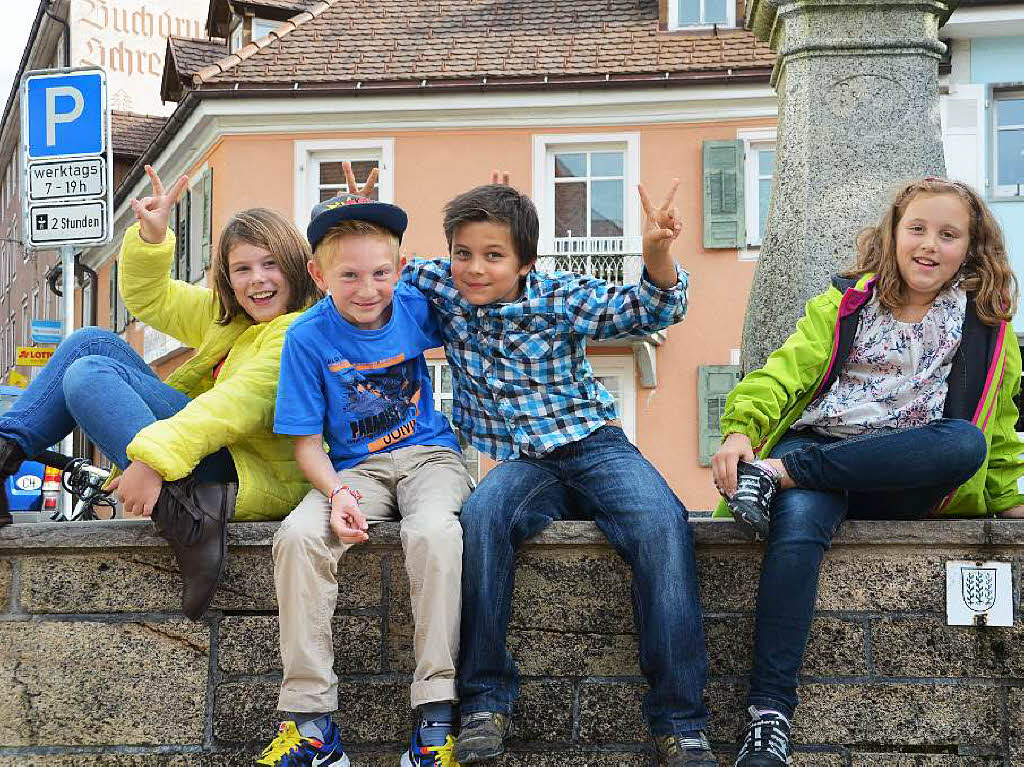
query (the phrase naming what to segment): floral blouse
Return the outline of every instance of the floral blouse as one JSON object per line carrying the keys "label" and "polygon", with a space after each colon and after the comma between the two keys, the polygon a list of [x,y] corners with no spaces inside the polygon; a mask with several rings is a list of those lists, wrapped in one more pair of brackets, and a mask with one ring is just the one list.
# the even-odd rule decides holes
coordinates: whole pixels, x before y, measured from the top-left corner
{"label": "floral blouse", "polygon": [[920,323],[900,322],[881,305],[876,294],[862,310],[851,353],[833,385],[807,407],[793,429],[810,428],[822,434],[846,438],[877,430],[890,431],[922,426],[942,417],[947,391],[947,379],[955,353],[961,340],[966,309],[966,292],[955,284],[939,294]]}

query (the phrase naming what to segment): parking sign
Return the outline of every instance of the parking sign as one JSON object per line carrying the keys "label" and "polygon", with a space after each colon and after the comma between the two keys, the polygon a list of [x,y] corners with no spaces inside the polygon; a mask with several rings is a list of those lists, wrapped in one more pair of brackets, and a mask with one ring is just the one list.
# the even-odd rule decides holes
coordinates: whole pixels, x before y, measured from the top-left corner
{"label": "parking sign", "polygon": [[110,139],[110,116],[105,71],[94,68],[67,68],[26,72],[21,87],[22,119],[22,207],[28,246],[36,248],[102,244],[110,241],[112,220],[112,173]]}

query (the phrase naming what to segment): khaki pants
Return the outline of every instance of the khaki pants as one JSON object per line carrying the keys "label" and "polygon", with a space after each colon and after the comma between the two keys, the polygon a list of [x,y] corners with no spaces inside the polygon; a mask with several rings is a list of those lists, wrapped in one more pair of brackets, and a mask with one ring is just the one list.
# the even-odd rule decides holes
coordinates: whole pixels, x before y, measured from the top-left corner
{"label": "khaki pants", "polygon": [[[430,446],[413,446],[370,456],[356,467],[338,473],[341,481],[362,493],[361,509],[369,522],[401,520],[401,538],[410,585],[412,612],[415,623],[414,650],[416,665],[410,692],[412,706],[456,699],[455,668],[458,655],[461,602],[462,532],[457,515],[473,486],[463,459],[454,450]],[[338,563],[349,545],[341,543],[329,529],[330,506],[325,496],[314,488],[283,521],[273,542],[274,573],[279,610],[280,642],[284,673],[277,709],[289,712],[332,712],[338,709],[338,680],[335,673],[331,622],[338,596]]]}

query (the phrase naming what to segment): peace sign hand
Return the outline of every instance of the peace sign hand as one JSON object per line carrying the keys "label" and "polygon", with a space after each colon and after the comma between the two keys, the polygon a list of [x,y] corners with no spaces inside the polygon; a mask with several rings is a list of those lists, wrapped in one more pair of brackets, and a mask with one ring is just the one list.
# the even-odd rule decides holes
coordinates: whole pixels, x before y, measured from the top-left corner
{"label": "peace sign hand", "polygon": [[357,195],[364,197],[369,197],[373,192],[375,186],[378,180],[379,172],[378,168],[374,167],[370,172],[364,185],[360,188],[356,180],[350,161],[343,161],[342,165],[343,171],[348,189],[348,194]]}
{"label": "peace sign hand", "polygon": [[165,238],[171,212],[179,197],[188,184],[189,179],[187,175],[182,175],[169,190],[165,190],[160,178],[151,166],[145,165],[145,170],[151,181],[152,187],[152,194],[141,199],[133,199],[130,204],[140,227],[140,236],[146,242],[152,244],[160,244]]}
{"label": "peace sign hand", "polygon": [[680,183],[679,178],[673,178],[670,190],[659,207],[655,207],[648,196],[642,182],[638,187],[645,216],[645,224],[643,236],[643,251],[645,256],[650,255],[655,258],[668,258],[670,246],[680,234],[682,228],[679,212],[674,202],[675,195]]}

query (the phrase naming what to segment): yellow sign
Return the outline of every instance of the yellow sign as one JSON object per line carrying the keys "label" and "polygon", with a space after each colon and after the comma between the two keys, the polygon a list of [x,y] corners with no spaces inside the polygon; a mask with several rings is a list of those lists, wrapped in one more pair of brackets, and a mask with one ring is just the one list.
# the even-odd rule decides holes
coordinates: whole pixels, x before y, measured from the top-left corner
{"label": "yellow sign", "polygon": [[22,347],[18,346],[15,365],[21,365],[37,367],[41,367],[45,365],[53,354],[56,347],[52,346]]}
{"label": "yellow sign", "polygon": [[8,372],[7,381],[8,379],[8,385],[23,389],[27,387],[30,379],[13,368]]}

